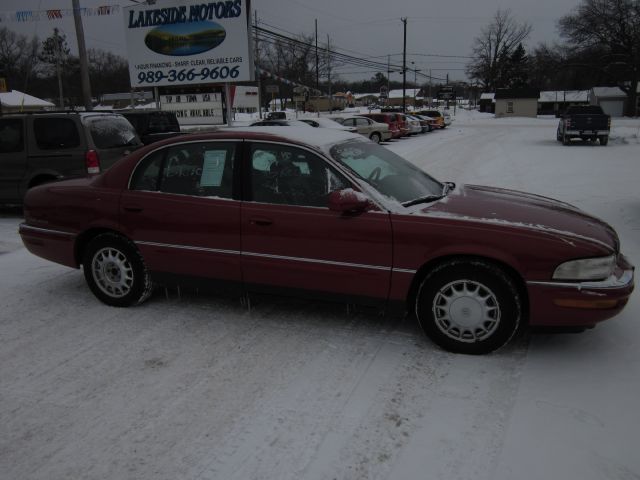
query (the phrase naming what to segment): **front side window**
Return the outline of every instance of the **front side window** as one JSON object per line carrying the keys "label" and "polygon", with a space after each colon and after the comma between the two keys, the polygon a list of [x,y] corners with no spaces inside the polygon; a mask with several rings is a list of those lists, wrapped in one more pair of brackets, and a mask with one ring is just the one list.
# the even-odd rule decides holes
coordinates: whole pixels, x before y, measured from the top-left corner
{"label": "front side window", "polygon": [[34,119],[34,134],[37,146],[42,150],[56,150],[76,148],[80,145],[80,137],[77,126],[75,121],[69,118],[38,118]]}
{"label": "front side window", "polygon": [[362,118],[357,118],[359,119],[355,119],[355,122],[356,126],[367,126],[371,123],[366,119]]}
{"label": "front side window", "polygon": [[142,161],[137,168],[132,178],[131,189],[136,190],[158,191],[166,193],[204,197],[232,198],[233,168],[235,157],[235,145],[212,142],[210,143],[192,143],[172,146],[153,153]]}
{"label": "front side window", "polygon": [[23,121],[20,119],[4,119],[0,121],[0,153],[12,153],[24,151],[23,132]]}
{"label": "front side window", "polygon": [[253,144],[251,150],[251,173],[252,195],[253,201],[266,203],[320,207],[327,207],[328,195],[333,191],[343,189],[349,186],[348,182],[336,172],[321,158],[307,151],[298,148],[281,145],[261,144]]}

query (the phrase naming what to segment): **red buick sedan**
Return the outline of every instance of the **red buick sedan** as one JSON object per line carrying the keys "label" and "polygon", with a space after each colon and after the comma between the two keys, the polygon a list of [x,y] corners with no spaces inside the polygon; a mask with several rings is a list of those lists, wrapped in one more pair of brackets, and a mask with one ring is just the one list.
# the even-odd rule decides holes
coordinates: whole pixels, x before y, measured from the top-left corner
{"label": "red buick sedan", "polygon": [[617,233],[607,224],[570,205],[536,195],[495,188],[439,182],[389,150],[354,134],[322,129],[252,127],[209,134],[177,137],[137,151],[94,178],[68,180],[32,188],[24,200],[25,222],[19,227],[24,244],[33,254],[77,269],[81,264],[90,289],[102,301],[113,306],[130,306],[146,300],[155,284],[210,283],[249,292],[267,292],[328,298],[385,307],[401,305],[415,314],[427,335],[446,350],[475,354],[490,352],[508,342],[521,325],[590,327],[619,313],[633,290],[633,268],[621,253]]}

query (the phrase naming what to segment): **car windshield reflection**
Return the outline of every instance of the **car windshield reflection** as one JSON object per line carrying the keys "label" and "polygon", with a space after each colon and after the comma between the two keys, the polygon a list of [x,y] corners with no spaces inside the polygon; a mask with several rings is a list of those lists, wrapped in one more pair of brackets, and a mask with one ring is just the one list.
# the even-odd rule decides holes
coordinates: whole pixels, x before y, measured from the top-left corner
{"label": "car windshield reflection", "polygon": [[411,201],[418,199],[442,196],[444,187],[441,183],[401,157],[387,149],[374,143],[350,140],[338,144],[331,148],[330,153],[333,159],[339,162],[382,194],[408,206]]}

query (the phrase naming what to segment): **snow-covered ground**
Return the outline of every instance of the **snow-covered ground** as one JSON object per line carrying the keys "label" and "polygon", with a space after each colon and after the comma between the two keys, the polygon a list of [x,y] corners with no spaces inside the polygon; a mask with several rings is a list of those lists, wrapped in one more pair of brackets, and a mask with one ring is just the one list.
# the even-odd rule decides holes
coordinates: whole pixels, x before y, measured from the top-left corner
{"label": "snow-covered ground", "polygon": [[[24,251],[17,235],[18,213],[0,213],[0,477],[8,479],[223,479],[435,479],[575,479],[640,479],[640,324],[640,305],[636,293],[622,315],[580,335],[531,335],[485,358],[444,353],[427,341],[410,320],[380,317],[370,312],[348,313],[344,306],[256,297],[249,312],[235,298],[161,291],[140,308],[116,309],[100,304],[85,287],[82,273],[41,260]],[[640,120],[614,120],[612,141],[605,147],[578,144],[566,147],[555,141],[556,119],[501,119],[460,111],[450,129],[387,144],[438,178],[459,183],[479,183],[525,190],[571,202],[605,219],[619,231],[624,251],[636,265],[640,264]]]}

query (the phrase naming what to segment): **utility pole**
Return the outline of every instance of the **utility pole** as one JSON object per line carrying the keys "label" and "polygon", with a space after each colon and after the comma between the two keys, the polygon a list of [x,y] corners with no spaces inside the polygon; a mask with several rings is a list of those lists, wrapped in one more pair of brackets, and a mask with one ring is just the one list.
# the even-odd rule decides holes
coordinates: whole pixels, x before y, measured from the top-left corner
{"label": "utility pole", "polygon": [[327,57],[328,79],[328,83],[329,105],[329,113],[333,112],[332,111],[332,93],[331,88],[332,90],[331,79],[331,72],[330,49],[330,41],[328,33],[327,35]]}
{"label": "utility pole", "polygon": [[430,106],[431,106],[433,102],[432,99],[432,84],[431,69],[429,69],[429,102]]}
{"label": "utility pole", "polygon": [[263,119],[262,112],[262,90],[261,77],[258,65],[258,55],[259,51],[258,44],[258,19],[257,10],[254,10],[255,38],[255,65],[257,78],[258,88],[258,98],[259,106],[258,104],[259,119]]}
{"label": "utility pole", "polygon": [[406,34],[407,18],[400,18],[403,23],[404,30],[403,51],[403,92],[402,109],[403,113],[406,113]]}
{"label": "utility pole", "polygon": [[319,91],[319,67],[318,46],[318,38],[317,19],[315,19],[315,58],[316,80],[316,90]]}
{"label": "utility pole", "polygon": [[54,33],[56,73],[57,77],[59,93],[59,108],[64,111],[64,102],[63,87],[61,71],[61,67],[62,45],[61,46],[62,41],[60,37],[58,28],[54,28]]}
{"label": "utility pole", "polygon": [[82,20],[80,12],[79,0],[72,0],[73,12],[75,26],[79,52],[79,56],[81,77],[82,91],[85,110],[90,111],[93,109],[91,99],[91,91],[87,57]]}

